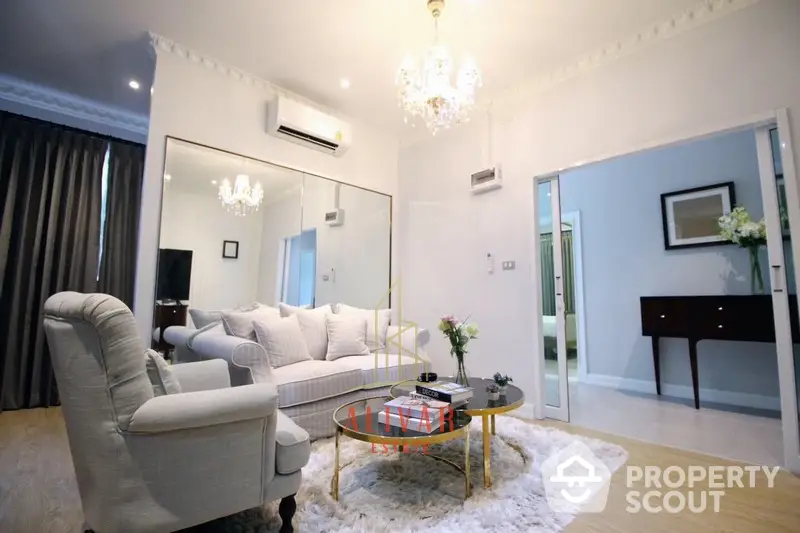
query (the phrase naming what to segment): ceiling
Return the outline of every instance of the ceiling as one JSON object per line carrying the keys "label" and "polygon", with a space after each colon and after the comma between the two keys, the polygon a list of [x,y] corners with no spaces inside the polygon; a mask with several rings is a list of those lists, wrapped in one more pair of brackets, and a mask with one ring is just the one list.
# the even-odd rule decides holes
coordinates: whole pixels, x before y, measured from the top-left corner
{"label": "ceiling", "polygon": [[[406,54],[419,55],[433,40],[433,24],[422,0],[87,0],[0,0],[0,73],[147,115],[153,60],[148,50],[147,31],[152,31],[289,89],[321,104],[380,127],[402,132],[402,114],[397,107],[393,76]],[[525,79],[538,78],[567,65],[609,43],[627,37],[698,4],[700,0],[448,0],[440,25],[440,41],[446,44],[455,58],[471,55],[483,71],[484,87],[479,96],[484,99]],[[131,77],[143,82],[138,92],[127,87]],[[338,83],[345,76],[352,85],[345,91]]]}
{"label": "ceiling", "polygon": [[303,174],[299,172],[186,142],[170,139],[167,146],[167,155],[165,169],[165,187],[195,193],[207,191],[209,195],[216,196],[223,179],[228,178],[232,185],[237,174],[249,175],[251,187],[260,182],[263,189],[266,203],[282,197],[290,191],[298,189],[303,185]]}

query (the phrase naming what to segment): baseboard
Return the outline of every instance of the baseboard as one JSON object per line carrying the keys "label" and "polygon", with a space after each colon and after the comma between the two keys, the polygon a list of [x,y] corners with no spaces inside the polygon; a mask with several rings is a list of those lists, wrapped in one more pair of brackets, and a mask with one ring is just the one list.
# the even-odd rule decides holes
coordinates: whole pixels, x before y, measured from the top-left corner
{"label": "baseboard", "polygon": [[[742,407],[780,411],[780,398],[755,394],[700,388],[699,393],[701,404],[705,401]],[[588,373],[582,383],[629,391],[652,394],[656,393],[655,382],[598,374]],[[662,395],[680,398],[693,399],[693,390],[690,386],[662,383]]]}
{"label": "baseboard", "polygon": [[526,402],[519,408],[509,412],[508,414],[520,418],[532,420],[535,419],[535,415],[534,404]]}

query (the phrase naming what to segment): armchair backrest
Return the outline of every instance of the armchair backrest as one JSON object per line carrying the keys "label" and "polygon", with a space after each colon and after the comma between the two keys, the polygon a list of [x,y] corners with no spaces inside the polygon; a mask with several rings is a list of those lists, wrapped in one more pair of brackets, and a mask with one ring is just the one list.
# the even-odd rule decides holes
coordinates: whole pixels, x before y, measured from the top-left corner
{"label": "armchair backrest", "polygon": [[126,431],[133,414],[142,404],[153,396],[152,387],[146,373],[144,350],[138,335],[135,319],[125,304],[110,295],[63,292],[52,296],[45,303],[44,325],[66,421],[84,426],[87,422],[91,424],[110,424]]}

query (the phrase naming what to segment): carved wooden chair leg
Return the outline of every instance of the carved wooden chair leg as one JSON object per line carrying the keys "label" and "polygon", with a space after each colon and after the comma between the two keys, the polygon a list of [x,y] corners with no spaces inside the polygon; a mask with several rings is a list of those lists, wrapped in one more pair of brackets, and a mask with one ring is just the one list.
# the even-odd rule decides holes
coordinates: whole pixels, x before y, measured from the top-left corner
{"label": "carved wooden chair leg", "polygon": [[293,533],[292,519],[296,510],[295,494],[294,494],[282,499],[279,505],[279,515],[282,520],[282,525],[279,533]]}

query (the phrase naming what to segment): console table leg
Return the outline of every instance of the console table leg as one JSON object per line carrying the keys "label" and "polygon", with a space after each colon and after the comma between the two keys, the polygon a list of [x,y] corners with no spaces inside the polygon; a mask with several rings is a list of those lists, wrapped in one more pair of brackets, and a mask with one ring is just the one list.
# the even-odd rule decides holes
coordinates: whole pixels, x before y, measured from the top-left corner
{"label": "console table leg", "polygon": [[692,380],[694,399],[695,408],[699,410],[699,390],[698,379],[697,356],[696,348],[698,340],[693,339],[689,339],[689,351]]}
{"label": "console table leg", "polygon": [[657,395],[661,395],[660,368],[659,338],[660,337],[651,337],[652,345],[653,361],[654,365],[656,388]]}

